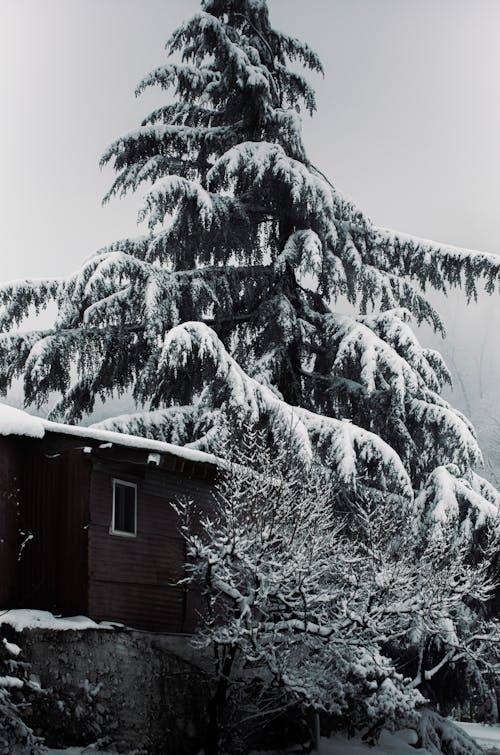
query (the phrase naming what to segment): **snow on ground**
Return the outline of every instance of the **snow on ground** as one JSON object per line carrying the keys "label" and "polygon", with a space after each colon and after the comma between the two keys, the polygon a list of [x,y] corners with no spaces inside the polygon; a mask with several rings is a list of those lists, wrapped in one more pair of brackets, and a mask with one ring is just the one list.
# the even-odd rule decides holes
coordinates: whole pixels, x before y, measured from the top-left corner
{"label": "snow on ground", "polygon": [[[382,734],[378,743],[375,747],[370,747],[357,738],[350,739],[340,734],[328,739],[322,737],[318,755],[429,755],[428,749],[416,748],[412,745],[417,741],[417,734],[412,730],[407,729],[393,734],[386,732]],[[473,723],[464,723],[454,722],[473,738],[478,744],[484,748],[486,753],[495,753],[497,747],[500,754],[500,725],[492,726]],[[75,747],[64,749],[49,749],[44,752],[48,755],[111,755],[111,753],[94,749],[90,746],[85,748]]]}
{"label": "snow on ground", "polygon": [[[415,730],[406,729],[393,734],[387,732],[383,732],[376,746],[370,747],[357,737],[348,739],[345,735],[338,734],[328,739],[322,737],[318,755],[430,755],[428,750],[414,747],[417,737]],[[491,726],[483,724],[452,722],[462,729],[484,749],[486,755],[500,755],[500,725]],[[252,755],[265,755],[265,753],[255,753]],[[294,752],[293,748],[290,753]]]}
{"label": "snow on ground", "polygon": [[[377,745],[372,747],[362,742],[361,738],[356,737],[350,738],[342,734],[337,734],[330,738],[321,737],[319,755],[430,755],[428,750],[413,747],[417,740],[417,735],[415,731],[406,729],[393,734],[384,731],[381,736]],[[274,755],[271,753],[252,753],[252,755]],[[292,748],[289,753],[298,752]]]}
{"label": "snow on ground", "polygon": [[27,609],[12,609],[0,613],[0,624],[7,624],[13,627],[17,631],[21,631],[27,628],[63,630],[102,629],[109,629],[118,625],[108,622],[102,622],[98,624],[89,618],[83,616],[79,616],[63,618],[55,616],[51,613],[46,611]]}
{"label": "snow on ground", "polygon": [[490,753],[498,752],[500,755],[500,724],[494,725],[487,725],[475,723],[456,722],[456,725],[459,726],[484,749]]}
{"label": "snow on ground", "polygon": [[[381,737],[379,744],[374,748],[364,744],[358,739],[348,739],[344,736],[338,735],[330,739],[322,738],[319,755],[429,755],[428,750],[412,747],[410,743],[416,741],[416,735],[414,731],[407,730],[392,734],[384,733]],[[67,749],[50,749],[46,751],[47,755],[108,755],[108,753],[95,750],[91,747],[83,748],[72,747]],[[266,755],[263,753],[255,753],[255,755]]]}
{"label": "snow on ground", "polygon": [[42,751],[43,755],[116,755],[116,751],[114,752],[98,750],[94,749],[91,745],[86,747],[73,747],[62,749],[47,749]]}
{"label": "snow on ground", "polygon": [[428,751],[423,749],[412,746],[417,740],[416,732],[409,730],[403,730],[394,734],[383,732],[378,743],[375,747],[371,747],[364,743],[358,738],[348,739],[345,735],[338,734],[330,739],[322,738],[320,744],[319,755],[429,755]]}

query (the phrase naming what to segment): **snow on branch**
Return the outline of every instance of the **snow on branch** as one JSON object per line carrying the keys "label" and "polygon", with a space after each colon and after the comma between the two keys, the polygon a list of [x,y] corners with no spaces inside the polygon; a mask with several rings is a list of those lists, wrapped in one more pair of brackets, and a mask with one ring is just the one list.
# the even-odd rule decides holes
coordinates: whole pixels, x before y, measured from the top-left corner
{"label": "snow on branch", "polygon": [[500,516],[500,493],[491,483],[475,472],[470,473],[470,483],[474,491],[480,495],[490,503],[495,506]]}
{"label": "snow on branch", "polygon": [[390,345],[383,340],[368,326],[372,324],[369,319],[363,321],[347,315],[333,315],[326,318],[327,340],[331,343],[335,351],[335,359],[333,363],[333,371],[341,375],[345,374],[365,385],[369,395],[373,393],[382,379],[388,381],[399,404],[404,404],[407,393],[413,394],[418,389],[418,372]]}
{"label": "snow on branch", "polygon": [[411,316],[409,311],[405,308],[398,308],[360,317],[356,318],[381,338],[385,344],[392,348],[411,366],[424,382],[426,386],[435,391],[440,391],[445,384],[451,384],[451,375],[441,355],[435,350],[422,347],[410,325]]}
{"label": "snow on branch", "polygon": [[191,440],[199,411],[198,405],[175,406],[149,411],[142,411],[132,414],[123,414],[92,424],[92,428],[112,431],[171,443],[182,446],[187,444]]}
{"label": "snow on branch", "polygon": [[301,457],[307,459],[311,457],[313,443],[319,447],[338,476],[340,481],[351,487],[356,485],[356,479],[364,474],[366,467],[375,464],[378,470],[377,478],[381,486],[396,491],[401,495],[411,497],[411,484],[406,471],[396,452],[376,435],[353,424],[329,417],[322,416],[298,407],[292,407],[277,397],[274,392],[247,375],[228,353],[214,331],[201,323],[191,322],[174,327],[166,336],[158,363],[159,381],[179,380],[185,371],[191,374],[204,374],[204,384],[213,386],[218,406],[222,404],[244,413],[250,422],[258,423],[264,416],[278,438],[290,438]]}
{"label": "snow on branch", "polygon": [[140,159],[125,170],[119,173],[106,196],[105,201],[107,201],[113,196],[125,196],[128,191],[136,191],[143,182],[154,182],[171,172],[172,164],[171,159],[164,155],[154,155]]}
{"label": "snow on branch", "polygon": [[423,442],[422,455],[427,455],[435,460],[440,456],[459,466],[464,473],[475,466],[483,464],[483,458],[472,426],[461,413],[456,410],[441,397],[431,391],[427,391],[425,397],[421,398],[413,397],[407,403],[408,415],[412,418],[422,437]]}
{"label": "snow on branch", "polygon": [[[317,708],[339,713],[347,710],[365,726],[367,719],[391,720],[398,707],[422,702],[410,694],[449,661],[458,661],[468,650],[474,662],[487,661],[488,645],[497,640],[485,621],[469,627],[463,619],[466,600],[486,601],[493,585],[483,564],[471,565],[450,521],[443,527],[439,540],[416,537],[409,507],[395,506],[388,496],[376,503],[369,497],[349,494],[340,498],[337,480],[320,464],[305,469],[297,467],[288,447],[278,443],[270,450],[251,429],[238,446],[229,442],[222,454],[228,465],[218,481],[210,512],[202,512],[196,528],[192,527],[193,504],[188,502],[179,505],[189,557],[187,580],[203,585],[208,607],[196,640],[199,646],[238,653],[255,668],[265,666],[290,694]],[[420,658],[413,679],[404,679],[382,653],[389,639],[407,645],[433,646],[433,656]],[[226,682],[238,681],[239,664],[225,666]]]}
{"label": "snow on branch", "polygon": [[235,199],[217,194],[212,194],[202,188],[198,182],[188,180],[178,176],[169,176],[157,182],[151,191],[147,195],[142,209],[139,214],[139,223],[149,217],[148,223],[151,229],[165,220],[165,216],[173,213],[181,202],[191,202],[196,208],[200,224],[203,228],[208,228],[214,223],[221,219],[226,219],[230,211],[234,212],[235,206],[241,211],[239,204]]}
{"label": "snow on branch", "polygon": [[264,142],[246,142],[241,143],[225,152],[208,172],[209,185],[213,188],[231,190],[244,179],[256,191],[265,186],[267,193],[276,183],[280,188],[281,193],[285,188],[290,207],[306,224],[308,218],[314,218],[315,225],[322,233],[325,244],[335,245],[336,233],[334,219],[334,204],[331,191],[326,183],[312,172],[303,163],[288,156],[281,145]]}
{"label": "snow on branch", "polygon": [[404,276],[384,269],[385,265],[376,266],[363,261],[355,280],[354,293],[350,298],[353,302],[359,299],[361,311],[366,312],[369,306],[384,310],[402,307],[408,309],[416,319],[418,323],[427,322],[436,332],[445,335],[444,325],[438,313],[425,297],[413,288]]}
{"label": "snow on branch", "polygon": [[[210,512],[195,530],[190,526],[191,504],[182,504],[177,507],[183,518],[183,528],[190,558],[188,574],[203,585],[210,600],[206,623],[197,638],[199,644],[235,648],[255,666],[266,666],[291,694],[319,708],[339,712],[349,706],[341,689],[363,688],[366,677],[375,674],[381,684],[373,684],[355,698],[363,710],[365,693],[369,695],[368,705],[377,708],[385,694],[384,677],[390,677],[404,693],[403,679],[378,651],[377,632],[385,633],[388,626],[407,622],[406,616],[388,614],[380,617],[375,596],[388,593],[374,582],[372,570],[381,568],[364,557],[358,539],[349,539],[344,517],[334,510],[338,488],[324,468],[313,466],[306,471],[297,467],[287,446],[279,444],[271,451],[250,432],[246,434],[241,448],[225,455],[228,465],[220,479]],[[387,541],[392,537],[387,526],[379,531]],[[391,597],[398,592],[390,588]],[[408,563],[414,563],[407,553]]]}
{"label": "snow on branch", "polygon": [[41,310],[46,308],[50,301],[56,301],[60,285],[63,281],[62,277],[50,279],[39,279],[13,280],[0,284],[0,331],[6,331],[20,324],[30,313],[32,307],[37,315]]}
{"label": "snow on branch", "polygon": [[[169,63],[155,69],[141,80],[136,89],[136,95],[141,94],[147,87],[158,85],[163,89],[168,89],[176,84],[178,93],[189,92],[192,98],[196,97],[200,97],[208,85],[220,82],[221,76],[219,71],[213,70],[208,67],[203,67],[187,64],[179,64]],[[102,160],[106,163],[113,154],[112,151],[114,144],[104,154]]]}
{"label": "snow on branch", "polygon": [[[314,413],[296,406],[295,410],[307,429],[314,445],[324,456],[328,465],[334,469],[339,476],[339,480],[355,488],[359,477],[369,486],[375,482],[383,490],[392,490],[400,495],[411,499],[413,495],[409,476],[397,453],[377,435],[361,428],[347,420],[340,420]],[[366,468],[375,465],[377,471],[372,480],[363,477]]]}
{"label": "snow on branch", "polygon": [[431,532],[439,532],[451,520],[455,520],[460,527],[463,536],[468,540],[472,532],[483,528],[489,523],[500,529],[500,495],[481,478],[473,473],[470,481],[463,477],[458,467],[452,464],[435,468],[428,477],[421,491],[415,499],[415,508],[419,522]]}
{"label": "snow on branch", "polygon": [[276,41],[289,59],[293,62],[298,60],[307,67],[320,73],[324,73],[321,61],[318,55],[306,44],[295,38],[291,37],[280,31],[276,35]]}
{"label": "snow on branch", "polygon": [[210,13],[200,12],[194,16],[173,33],[168,44],[168,51],[172,53],[183,47],[186,42],[192,44],[190,54],[199,62],[204,56],[213,55],[215,47],[217,57],[222,58],[233,76],[242,88],[252,89],[267,99],[276,93],[274,89],[275,85],[268,67],[261,64],[260,57],[253,46],[232,40],[226,23]]}
{"label": "snow on branch", "polygon": [[302,276],[308,273],[319,276],[323,266],[321,241],[316,233],[311,230],[299,230],[290,235],[280,255],[278,255],[274,263],[275,269],[279,272],[283,271],[287,263],[291,264]]}
{"label": "snow on branch", "polygon": [[429,240],[425,240],[385,228],[374,228],[374,244],[380,246],[386,253],[389,264],[400,274],[418,281],[423,287],[427,284],[439,290],[446,291],[446,286],[463,287],[469,300],[477,298],[477,282],[483,278],[486,291],[491,294],[497,289],[500,276],[500,255],[463,249]]}
{"label": "snow on branch", "polygon": [[239,365],[229,354],[213,330],[200,322],[187,322],[172,328],[165,337],[158,364],[159,377],[161,381],[179,379],[184,371],[190,372],[194,360],[199,360],[198,373],[209,372],[204,381],[213,383],[215,390],[219,391],[224,401],[234,410],[244,412],[250,422],[257,423],[263,414],[267,415],[275,432],[282,437],[292,436],[297,445],[297,449],[304,460],[311,458],[312,449],[307,431],[293,409],[282,401],[268,388],[246,375]]}

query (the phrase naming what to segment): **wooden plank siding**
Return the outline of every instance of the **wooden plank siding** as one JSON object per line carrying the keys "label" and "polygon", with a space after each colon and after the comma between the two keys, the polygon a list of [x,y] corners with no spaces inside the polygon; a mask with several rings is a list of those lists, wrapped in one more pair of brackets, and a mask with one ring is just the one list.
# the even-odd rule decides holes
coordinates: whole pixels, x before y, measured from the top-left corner
{"label": "wooden plank siding", "polygon": [[33,534],[33,539],[25,546],[20,563],[20,583],[17,601],[21,606],[48,610],[66,615],[87,613],[87,534],[91,464],[81,451],[69,449],[53,456],[46,442],[24,440],[23,444],[22,483],[22,530]]}
{"label": "wooden plank siding", "polygon": [[[189,461],[171,453],[151,454],[145,449],[94,440],[58,430],[38,439],[16,436],[0,437],[0,609],[18,607],[41,609],[65,615],[85,614],[96,620],[118,621],[134,628],[171,633],[191,633],[196,626],[202,604],[200,591],[177,584],[185,573],[186,549],[177,514],[171,504],[183,499],[191,500],[198,516],[210,507],[217,470],[214,464],[203,461]],[[133,537],[110,533],[113,503],[113,478],[134,483],[137,487],[137,534]],[[20,531],[33,536],[26,544],[18,561]],[[195,515],[193,527],[200,527]]]}
{"label": "wooden plank siding", "polygon": [[[143,465],[131,465],[110,458],[104,459],[95,462],[91,483],[88,565],[89,571],[89,613],[95,620],[114,620],[140,629],[181,633],[193,631],[197,619],[200,599],[196,592],[175,583],[183,577],[186,558],[185,542],[180,532],[178,516],[171,505],[184,496],[204,507],[209,506],[212,487],[210,482],[196,479],[186,475]],[[112,514],[113,478],[137,484],[137,533],[134,538],[110,533]],[[107,456],[113,455],[112,449]]]}
{"label": "wooden plank siding", "polygon": [[20,496],[20,458],[19,439],[12,437],[0,437],[0,608],[5,608],[11,605],[14,599],[17,586],[17,562],[19,542],[18,523]]}

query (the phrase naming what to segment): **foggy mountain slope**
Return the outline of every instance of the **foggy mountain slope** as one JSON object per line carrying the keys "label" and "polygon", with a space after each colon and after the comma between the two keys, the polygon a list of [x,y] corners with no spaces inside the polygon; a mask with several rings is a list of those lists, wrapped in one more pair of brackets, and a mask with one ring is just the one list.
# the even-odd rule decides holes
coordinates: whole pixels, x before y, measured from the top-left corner
{"label": "foggy mountain slope", "polygon": [[500,307],[496,298],[483,293],[478,295],[478,301],[467,304],[463,291],[453,291],[447,298],[434,292],[429,297],[440,313],[445,323],[446,335],[444,339],[423,325],[418,331],[423,342],[441,352],[453,378],[453,386],[445,389],[444,396],[469,417],[476,429],[485,464],[483,473],[495,486],[500,483]]}

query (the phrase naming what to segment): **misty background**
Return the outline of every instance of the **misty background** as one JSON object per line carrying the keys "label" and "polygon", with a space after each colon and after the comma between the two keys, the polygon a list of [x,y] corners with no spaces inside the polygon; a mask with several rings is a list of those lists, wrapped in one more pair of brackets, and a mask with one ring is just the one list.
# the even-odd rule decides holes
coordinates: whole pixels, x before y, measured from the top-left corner
{"label": "misty background", "polygon": [[[318,111],[312,120],[304,114],[304,139],[310,158],[336,186],[352,197],[377,225],[471,249],[499,253],[500,159],[500,3],[496,0],[288,0],[268,0],[272,25],[308,42],[321,56],[326,76],[311,78],[317,92]],[[118,198],[104,207],[100,204],[114,177],[111,169],[99,170],[99,156],[113,139],[138,126],[145,115],[165,100],[165,93],[151,89],[136,100],[134,87],[145,74],[165,61],[164,44],[172,29],[201,8],[197,0],[0,0],[0,74],[2,107],[0,142],[3,148],[0,178],[0,279],[63,276],[75,270],[86,257],[116,239],[144,232],[135,225],[141,197]],[[418,333],[424,342],[442,351],[455,378],[451,400],[474,421],[486,456],[488,477],[500,485],[500,358],[497,347],[500,324],[500,296],[482,296],[468,307],[463,293],[453,291],[447,298],[432,294],[432,300],[442,314],[449,337],[443,342],[426,328]],[[115,411],[107,402],[106,413]]]}

